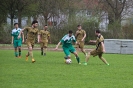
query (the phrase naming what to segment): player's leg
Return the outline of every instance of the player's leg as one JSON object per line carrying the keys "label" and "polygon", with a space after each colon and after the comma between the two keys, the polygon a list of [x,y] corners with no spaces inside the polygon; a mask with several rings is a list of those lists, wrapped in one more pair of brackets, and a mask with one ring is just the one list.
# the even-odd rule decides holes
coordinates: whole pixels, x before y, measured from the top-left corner
{"label": "player's leg", "polygon": [[78,63],[78,64],[82,64],[80,63],[80,59],[76,51],[72,53],[75,55],[75,56]]}
{"label": "player's leg", "polygon": [[87,56],[87,55],[84,49],[82,47],[81,50],[83,53],[83,54]]}
{"label": "player's leg", "polygon": [[46,55],[48,42],[44,42],[44,57]]}
{"label": "player's leg", "polygon": [[15,56],[16,57],[18,57],[17,47],[14,48]]}
{"label": "player's leg", "polygon": [[41,55],[43,55],[43,46],[44,46],[43,42],[40,43],[41,51]]}
{"label": "player's leg", "polygon": [[26,56],[26,62],[28,59],[29,54],[30,55],[32,60],[32,63],[36,62],[35,61],[33,57],[33,52],[32,52],[34,45],[34,43],[32,42],[27,42],[28,48],[28,54]]}
{"label": "player's leg", "polygon": [[89,60],[91,55],[96,56],[97,54],[96,55],[96,50],[92,50],[91,52],[88,52],[87,56],[86,56],[84,65],[88,65],[87,64]]}
{"label": "player's leg", "polygon": [[41,55],[43,55],[43,47],[41,47]]}
{"label": "player's leg", "polygon": [[69,47],[69,51],[74,54],[78,63],[81,64],[80,61],[80,59],[74,47]]}
{"label": "player's leg", "polygon": [[77,55],[80,50],[80,42],[78,40],[75,48],[76,48]]}
{"label": "player's leg", "polygon": [[66,59],[70,59],[70,52],[68,48],[64,47],[63,46],[63,50],[66,56],[64,58],[65,60],[64,61],[66,62]]}
{"label": "player's leg", "polygon": [[87,64],[90,58],[90,54],[91,55],[89,51],[87,55],[88,56],[86,56],[84,65],[88,65]]}
{"label": "player's leg", "polygon": [[22,46],[18,47],[18,55],[20,59],[21,57],[21,47]]}
{"label": "player's leg", "polygon": [[22,41],[20,41],[22,40],[18,41],[18,48],[19,58],[21,58],[21,49]]}
{"label": "player's leg", "polygon": [[17,46],[17,41],[15,39],[13,43],[14,47],[14,51],[15,57],[18,57]]}
{"label": "player's leg", "polygon": [[109,64],[106,60],[106,59],[102,57],[102,53],[98,55],[101,60],[107,65],[109,65]]}
{"label": "player's leg", "polygon": [[29,46],[28,50],[29,49],[28,51],[31,57],[32,61],[33,64],[35,61],[33,57],[33,50],[32,46]]}
{"label": "player's leg", "polygon": [[87,56],[87,55],[84,49],[84,41],[81,41],[80,44],[80,48],[83,53],[83,54]]}
{"label": "player's leg", "polygon": [[28,49],[28,53],[26,55],[26,61],[28,61],[28,58],[30,54],[29,52],[29,48],[31,45],[32,44],[28,41],[26,41]]}

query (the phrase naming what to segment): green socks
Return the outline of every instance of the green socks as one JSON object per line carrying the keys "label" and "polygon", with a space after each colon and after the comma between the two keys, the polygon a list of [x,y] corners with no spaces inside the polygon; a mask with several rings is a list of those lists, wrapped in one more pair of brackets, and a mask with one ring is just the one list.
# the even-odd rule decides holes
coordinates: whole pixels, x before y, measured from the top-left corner
{"label": "green socks", "polygon": [[21,50],[19,50],[19,56],[21,56]]}
{"label": "green socks", "polygon": [[80,58],[78,57],[76,57],[78,63],[80,63]]}
{"label": "green socks", "polygon": [[15,56],[18,57],[18,53],[16,52],[15,51]]}

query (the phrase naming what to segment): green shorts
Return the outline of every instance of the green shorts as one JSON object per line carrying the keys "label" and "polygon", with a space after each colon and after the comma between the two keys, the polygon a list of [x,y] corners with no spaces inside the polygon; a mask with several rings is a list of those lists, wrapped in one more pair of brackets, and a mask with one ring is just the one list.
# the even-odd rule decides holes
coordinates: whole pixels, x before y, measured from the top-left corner
{"label": "green shorts", "polygon": [[21,47],[22,43],[22,40],[14,40],[14,43],[13,41],[14,48]]}
{"label": "green shorts", "polygon": [[70,53],[74,53],[76,51],[74,47],[72,46],[70,47],[62,47],[64,52],[66,56],[70,56]]}

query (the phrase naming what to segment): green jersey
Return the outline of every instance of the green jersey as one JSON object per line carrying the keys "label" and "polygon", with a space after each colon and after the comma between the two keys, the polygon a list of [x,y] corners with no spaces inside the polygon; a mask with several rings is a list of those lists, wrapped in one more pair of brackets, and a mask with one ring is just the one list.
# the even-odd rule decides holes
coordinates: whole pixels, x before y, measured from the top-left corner
{"label": "green jersey", "polygon": [[72,42],[76,42],[75,36],[73,34],[70,38],[68,33],[67,35],[66,35],[60,40],[62,44],[62,47],[68,47],[66,48],[72,47]]}
{"label": "green jersey", "polygon": [[13,29],[11,34],[14,38],[14,40],[21,40],[23,39],[21,38],[18,39],[18,36],[21,30],[20,28],[15,29],[17,28]]}

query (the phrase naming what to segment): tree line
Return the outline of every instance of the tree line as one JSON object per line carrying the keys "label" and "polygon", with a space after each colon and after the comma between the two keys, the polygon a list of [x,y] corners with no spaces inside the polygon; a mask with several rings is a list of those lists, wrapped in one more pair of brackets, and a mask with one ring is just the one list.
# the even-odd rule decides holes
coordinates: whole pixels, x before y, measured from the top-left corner
{"label": "tree line", "polygon": [[[49,27],[50,32],[51,32],[53,43],[56,43],[63,34],[66,34],[68,30],[72,30],[75,32],[77,29],[77,24],[81,24],[84,30],[86,30],[87,34],[86,42],[87,44],[90,39],[95,39],[94,33],[93,33],[95,29],[99,28],[99,24],[101,21],[104,15],[107,14],[108,24],[107,31],[102,33],[104,34],[106,38],[129,38],[133,37],[131,33],[133,29],[132,28],[132,24],[127,25],[123,27],[121,26],[121,22],[127,15],[131,15],[132,13],[130,9],[131,8],[133,8],[133,1],[131,0],[0,0],[0,28],[1,32],[0,33],[0,37],[1,43],[9,43],[10,39],[10,33],[13,28],[13,20],[14,18],[18,18],[19,27],[22,27],[22,18],[24,17],[28,17],[27,25],[25,26],[30,26],[31,22],[31,17],[35,20],[41,19],[39,20],[40,26],[40,30],[46,24],[50,24],[48,23],[50,19],[53,21],[52,26]],[[7,24],[7,18],[11,19],[10,25],[8,22]],[[7,39],[6,40],[4,39],[3,41],[3,37]]]}

